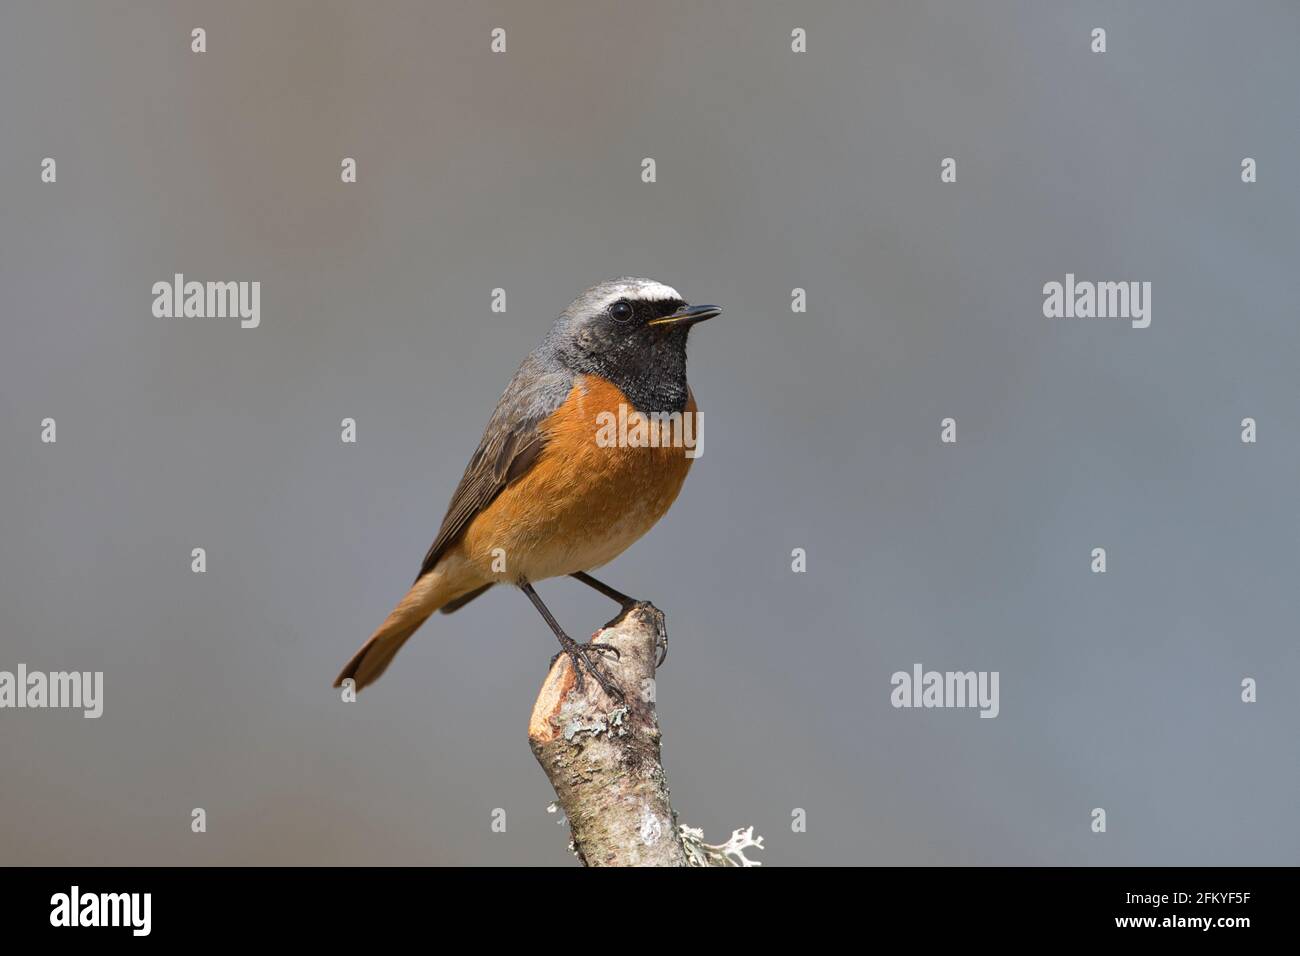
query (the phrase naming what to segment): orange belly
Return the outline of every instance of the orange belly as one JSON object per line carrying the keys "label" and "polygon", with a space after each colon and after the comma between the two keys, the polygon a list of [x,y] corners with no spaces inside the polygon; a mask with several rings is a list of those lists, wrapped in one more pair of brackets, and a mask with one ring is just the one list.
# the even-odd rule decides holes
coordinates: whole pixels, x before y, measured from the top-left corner
{"label": "orange belly", "polygon": [[[467,526],[457,549],[472,567],[496,581],[538,580],[596,568],[612,560],[651,528],[674,502],[692,462],[682,441],[699,434],[698,418],[684,426],[681,418],[697,414],[693,396],[689,396],[685,414],[670,422],[651,421],[639,431],[631,404],[618,388],[600,377],[580,376],[563,405],[542,424],[547,443],[534,465]],[[621,404],[631,441],[656,437],[658,447],[630,447],[619,442],[618,418]]]}

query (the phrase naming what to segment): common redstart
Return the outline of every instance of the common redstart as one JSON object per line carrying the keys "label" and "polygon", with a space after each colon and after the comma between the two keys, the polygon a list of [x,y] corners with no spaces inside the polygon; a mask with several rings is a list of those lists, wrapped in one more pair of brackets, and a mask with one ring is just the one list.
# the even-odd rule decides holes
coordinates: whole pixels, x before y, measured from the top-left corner
{"label": "common redstart", "polygon": [[722,312],[714,305],[688,305],[673,288],[644,278],[620,278],[592,286],[563,311],[541,344],[526,357],[505,390],[468,465],[413,585],[387,618],[338,674],[334,687],[351,677],[359,690],[377,679],[410,636],[436,611],[454,612],[497,583],[514,584],[533,602],[571,659],[579,687],[584,666],[613,698],[623,695],[598,665],[595,655],[614,650],[598,644],[580,644],[566,634],[535,591],[533,582],[569,574],[626,607],[637,602],[587,573],[611,561],[649,530],[673,503],[697,452],[687,447],[698,433],[698,410],[686,377],[686,342],[691,327]]}

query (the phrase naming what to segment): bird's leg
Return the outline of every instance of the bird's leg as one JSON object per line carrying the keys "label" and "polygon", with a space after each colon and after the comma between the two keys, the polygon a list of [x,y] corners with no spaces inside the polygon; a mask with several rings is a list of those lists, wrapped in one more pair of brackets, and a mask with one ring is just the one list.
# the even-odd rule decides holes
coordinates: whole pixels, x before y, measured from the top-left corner
{"label": "bird's leg", "polygon": [[571,574],[571,576],[618,603],[625,609],[640,602],[630,597],[601,582],[585,572],[578,571]]}
{"label": "bird's leg", "polygon": [[[571,576],[609,598],[620,604],[624,611],[641,602],[624,594],[596,579],[585,572],[573,572]],[[660,653],[655,668],[661,667],[666,659],[667,651],[667,639],[665,633],[660,646]]]}
{"label": "bird's leg", "polygon": [[518,585],[541,614],[561,644],[563,653],[568,653],[574,669],[577,688],[581,691],[584,687],[583,666],[595,677],[607,695],[621,703],[626,696],[609,677],[605,675],[591,655],[593,651],[601,653],[613,653],[617,659],[620,653],[612,645],[597,643],[580,644],[566,634],[529,582],[523,581]]}

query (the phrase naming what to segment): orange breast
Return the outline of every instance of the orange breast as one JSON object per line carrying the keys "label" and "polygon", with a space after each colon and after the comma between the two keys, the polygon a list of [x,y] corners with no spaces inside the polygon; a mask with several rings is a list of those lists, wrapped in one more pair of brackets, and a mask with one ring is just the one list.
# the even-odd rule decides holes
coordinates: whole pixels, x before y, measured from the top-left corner
{"label": "orange breast", "polygon": [[699,417],[692,394],[682,415],[648,419],[635,411],[620,389],[600,377],[580,377],[563,405],[542,424],[547,443],[535,463],[468,526],[460,545],[466,558],[483,570],[504,559],[505,568],[490,575],[496,580],[537,580],[595,568],[607,563],[647,532],[674,502],[693,460],[685,446],[699,440]]}

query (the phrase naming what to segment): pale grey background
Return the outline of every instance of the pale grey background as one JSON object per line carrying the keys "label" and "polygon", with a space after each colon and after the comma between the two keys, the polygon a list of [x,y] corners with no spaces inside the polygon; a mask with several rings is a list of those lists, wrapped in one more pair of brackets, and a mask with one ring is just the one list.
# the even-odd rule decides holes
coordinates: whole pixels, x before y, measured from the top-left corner
{"label": "pale grey background", "polygon": [[[706,419],[706,449],[670,515],[603,576],[666,609],[674,645],[659,686],[670,782],[682,818],[716,840],[749,823],[767,838],[767,864],[1293,864],[1300,861],[1296,482],[1300,467],[1300,338],[1295,295],[1300,11],[1294,3],[193,3],[4,3],[0,17],[0,668],[105,670],[106,714],[0,711],[0,863],[567,863],[566,834],[544,810],[552,795],[525,742],[526,716],[555,642],[525,598],[503,590],[425,626],[381,683],[344,706],[329,681],[409,584],[500,389],[558,311],[585,285],[620,273],[648,274],[727,311],[692,337],[691,377]],[[1001,716],[891,709],[888,675],[918,662],[934,668],[1001,671]],[[1044,319],[1041,286],[1066,274],[1153,282],[1153,326]],[[152,317],[150,285],[179,271],[196,280],[261,280],[263,325]],[[539,589],[574,634],[588,634],[612,609],[573,581]],[[1088,573],[1090,548],[1109,548],[1109,574]],[[340,157],[358,158],[360,183],[339,183]],[[937,441],[943,416],[959,419],[957,447]],[[1245,675],[1260,679],[1260,703],[1238,702]],[[1088,52],[1091,27],[1108,28],[1110,52]],[[1238,442],[1245,415],[1259,419],[1259,445]],[[938,183],[942,157],[958,158],[958,184]],[[790,314],[791,287],[808,288],[809,313]],[[493,26],[508,29],[508,54],[487,52]],[[339,443],[342,417],[358,419],[359,444]],[[809,53],[789,52],[791,27],[808,29]],[[1108,809],[1109,833],[1089,833],[1092,807]],[[658,159],[658,184],[640,183],[641,157]],[[43,417],[58,419],[58,445],[38,441]],[[1259,160],[1259,184],[1238,180],[1245,155]],[[194,25],[208,29],[208,53],[188,52]],[[808,574],[790,573],[791,548],[808,549]],[[58,185],[38,180],[45,155],[58,159]],[[488,311],[494,286],[508,289],[508,314]],[[194,806],[207,808],[209,833],[190,834]],[[209,573],[190,573],[194,546],[208,549]],[[807,834],[790,833],[793,807],[807,809]],[[490,832],[494,807],[508,810],[508,833]]]}

